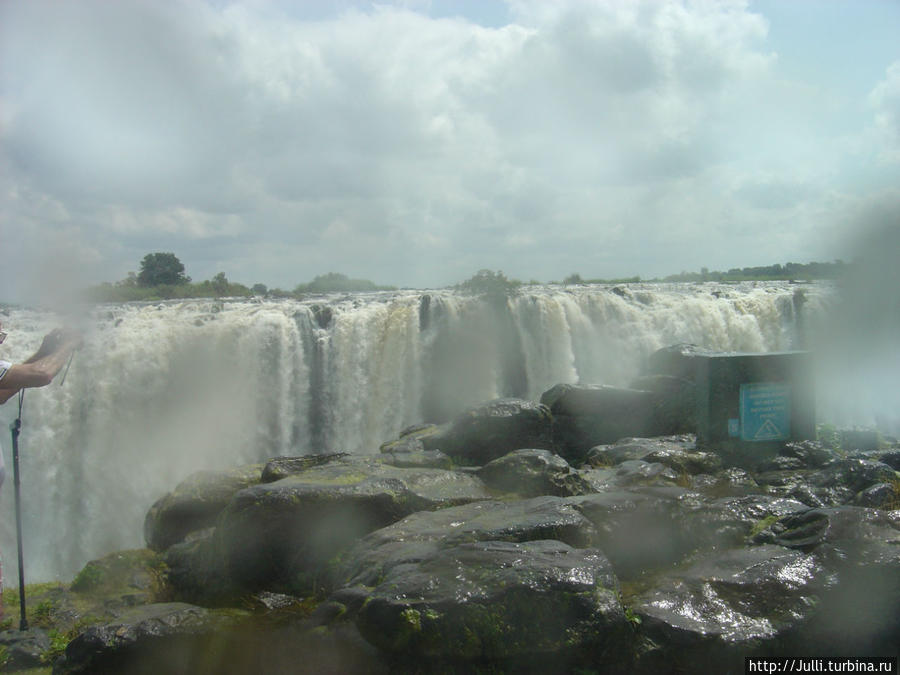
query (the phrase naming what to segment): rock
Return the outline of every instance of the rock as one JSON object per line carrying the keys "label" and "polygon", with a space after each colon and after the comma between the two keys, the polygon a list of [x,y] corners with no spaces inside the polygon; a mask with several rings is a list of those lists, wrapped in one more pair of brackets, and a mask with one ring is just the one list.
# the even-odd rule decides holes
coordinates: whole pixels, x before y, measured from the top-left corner
{"label": "rock", "polygon": [[229,577],[248,590],[271,590],[304,594],[323,584],[328,561],[363,535],[394,522],[414,512],[489,498],[480,480],[471,474],[435,469],[403,469],[386,465],[373,458],[358,458],[313,468],[273,483],[257,485],[237,493],[222,514],[215,536],[215,545],[223,556]]}
{"label": "rock", "polygon": [[169,650],[190,638],[209,636],[223,627],[222,623],[205,609],[184,603],[163,603],[146,605],[129,610],[112,623],[93,625],[70,642],[65,651],[65,660],[54,672],[70,674],[79,673],[109,673],[154,672],[147,669],[151,662],[157,672],[186,672],[175,665],[181,665],[179,655]]}
{"label": "rock", "polygon": [[766,644],[796,638],[814,611],[818,595],[830,581],[815,557],[787,548],[769,545],[716,552],[705,556],[686,568],[657,579],[652,588],[629,600],[631,609],[642,621],[641,630],[648,642],[640,659],[642,672],[670,671],[673,663],[690,664],[694,672],[730,672],[743,665],[744,657],[765,652]]}
{"label": "rock", "polygon": [[874,654],[893,654],[900,643],[900,511],[884,511],[853,506],[811,509],[781,518],[756,535],[755,541],[780,545],[811,554],[836,582],[819,598],[818,609],[815,619],[805,632],[805,641],[798,647],[808,653],[848,655],[865,653]]}
{"label": "rock", "polygon": [[815,486],[829,488],[844,488],[854,494],[863,490],[877,483],[896,481],[897,473],[889,466],[877,461],[858,459],[845,459],[836,461],[809,477],[809,482]]}
{"label": "rock", "polygon": [[594,525],[595,532],[591,543],[604,552],[611,562],[618,577],[624,580],[633,580],[650,571],[667,567],[679,561],[697,545],[694,535],[684,524],[683,516],[688,508],[684,502],[699,500],[699,495],[681,488],[638,488],[626,489],[613,487],[602,492],[572,499],[570,503]]}
{"label": "rock", "polygon": [[881,455],[880,461],[897,471],[900,471],[900,450],[892,450]]}
{"label": "rock", "polygon": [[673,436],[672,437],[650,438],[623,438],[610,445],[600,445],[589,449],[585,459],[586,463],[595,466],[612,466],[627,460],[642,460],[654,453],[660,453],[660,456],[683,453],[695,450],[692,436]]}
{"label": "rock", "polygon": [[[416,451],[392,451],[384,454],[380,457],[384,463],[393,466],[403,468],[426,468],[451,469],[453,465],[452,460],[444,453],[438,450],[425,451],[420,449]],[[422,442],[416,441],[420,446]]]}
{"label": "rock", "polygon": [[770,543],[797,549],[807,552],[815,551],[821,556],[829,557],[843,564],[850,560],[873,565],[883,565],[900,566],[900,512],[895,511],[889,512],[853,506],[843,506],[834,508],[806,509],[800,512],[788,514],[778,519],[754,537],[757,542]]}
{"label": "rock", "polygon": [[547,450],[533,449],[520,449],[490,462],[480,469],[477,474],[489,488],[518,495],[522,497],[532,497],[544,495],[569,496],[591,492],[590,485],[563,459]]}
{"label": "rock", "polygon": [[867,507],[889,510],[893,510],[900,509],[900,495],[894,485],[889,483],[877,483],[857,494],[854,501],[856,505]]}
{"label": "rock", "polygon": [[821,468],[840,457],[832,450],[823,446],[820,442],[807,440],[808,441],[798,441],[786,443],[780,452],[780,456],[795,458],[801,461],[801,467],[809,469]]}
{"label": "rock", "polygon": [[695,356],[704,352],[697,345],[686,343],[681,343],[660,349],[650,355],[647,365],[647,372],[651,374],[664,375],[685,379],[693,380],[695,373]]}
{"label": "rock", "polygon": [[620,602],[618,584],[604,555],[596,549],[575,549],[559,541],[481,541],[444,548],[413,562],[389,567],[380,583],[373,589],[359,611],[357,624],[363,636],[382,650],[397,655],[405,663],[427,670],[429,661],[477,664],[486,661],[517,670],[523,667],[534,673],[538,663],[554,672],[563,672],[576,662],[588,663],[601,653],[608,663],[626,655],[631,633]]}
{"label": "rock", "polygon": [[474,541],[496,541],[521,542],[548,539],[558,540],[577,548],[589,546],[594,535],[594,526],[570,501],[557,497],[547,496],[509,502],[491,501],[472,503],[431,512],[419,512],[391,525],[371,533],[343,555],[335,577],[338,586],[375,585],[391,566],[419,561],[439,549]]}
{"label": "rock", "polygon": [[155,502],[146,515],[144,526],[144,538],[150,549],[161,551],[182,540],[191,532],[212,526],[233,495],[240,490],[260,482],[262,465],[251,465],[224,471],[202,471],[191,475],[171,492]]}
{"label": "rock", "polygon": [[614,468],[612,480],[615,485],[623,486],[646,485],[674,485],[678,483],[679,477],[672,469],[660,463],[652,463],[639,460],[629,460],[619,464]]}
{"label": "rock", "polygon": [[164,559],[168,569],[167,578],[178,599],[206,606],[223,606],[236,602],[245,592],[229,576],[221,544],[212,527],[201,533],[197,533],[187,540],[171,547],[164,553]]}
{"label": "rock", "polygon": [[503,398],[470,409],[460,415],[438,433],[420,437],[426,450],[441,450],[459,463],[483,465],[516,449],[525,448],[553,449],[552,417],[546,406],[521,399]]}
{"label": "rock", "polygon": [[334,453],[330,454],[319,454],[291,457],[279,457],[269,460],[265,465],[262,472],[261,482],[270,483],[292,475],[298,474],[313,468],[350,457],[349,453]]}
{"label": "rock", "polygon": [[397,440],[390,441],[383,443],[380,447],[380,452],[385,453],[395,453],[422,452],[425,448],[423,441],[424,438],[438,434],[446,430],[448,425],[419,424],[410,426],[401,431]]}
{"label": "rock", "polygon": [[679,487],[635,487],[631,488],[610,488],[601,493],[574,498],[568,501],[594,524],[595,534],[591,542],[608,556],[618,576],[624,580],[632,580],[679,563],[687,556],[697,551],[739,546],[756,530],[760,530],[781,516],[806,509],[805,505],[794,501],[762,495],[722,498],[710,500],[695,491]]}
{"label": "rock", "polygon": [[653,411],[653,417],[655,424],[655,435],[689,433],[696,431],[696,387],[692,377],[676,377],[669,375],[644,375],[633,380],[629,385],[630,389],[649,391],[655,395]]}
{"label": "rock", "polygon": [[653,392],[613,387],[604,385],[582,386],[563,384],[555,386],[542,395],[541,402],[548,406],[553,417],[553,436],[558,453],[573,465],[580,465],[584,460],[589,449],[596,445],[612,443],[624,437],[643,436],[649,437],[664,435],[669,431],[656,419],[655,414],[658,398]]}
{"label": "rock", "polygon": [[32,628],[25,631],[13,630],[7,630],[0,632],[0,645],[5,651],[5,661],[2,665],[5,672],[9,672],[41,667],[45,666],[43,657],[51,648],[50,640],[46,631],[40,628]]}

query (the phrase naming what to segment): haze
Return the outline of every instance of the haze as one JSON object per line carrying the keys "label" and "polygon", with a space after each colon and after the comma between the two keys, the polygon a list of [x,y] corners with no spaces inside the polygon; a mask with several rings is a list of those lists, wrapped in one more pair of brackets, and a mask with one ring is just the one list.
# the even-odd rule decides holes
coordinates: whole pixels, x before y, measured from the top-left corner
{"label": "haze", "polygon": [[77,2],[0,2],[0,243],[0,300],[26,302],[44,295],[47,287],[122,280],[148,251],[175,251],[195,281],[223,271],[234,281],[288,288],[331,270],[398,286],[433,287],[461,281],[480,268],[500,269],[517,279],[558,280],[575,271],[587,277],[641,276],[839,257],[847,240],[872,211],[897,213],[900,152],[900,4],[888,0],[809,2],[427,2],[322,2],[85,0]]}

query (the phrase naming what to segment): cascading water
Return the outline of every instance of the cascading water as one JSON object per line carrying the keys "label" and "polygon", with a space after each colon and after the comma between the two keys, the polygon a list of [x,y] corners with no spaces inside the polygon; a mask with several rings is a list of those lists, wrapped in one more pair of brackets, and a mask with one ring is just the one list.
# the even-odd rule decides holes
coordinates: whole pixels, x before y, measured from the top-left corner
{"label": "cascading water", "polygon": [[[329,452],[377,453],[379,444],[411,423],[446,420],[466,406],[504,395],[534,398],[559,381],[627,385],[653,350],[679,342],[692,342],[710,350],[775,351],[803,347],[796,311],[796,287],[781,283],[733,285],[708,284],[553,287],[530,287],[510,298],[475,298],[445,290],[326,296],[307,301],[195,301],[105,306],[92,312],[83,349],[77,353],[65,383],[27,392],[21,448],[25,541],[29,580],[70,579],[87,561],[114,550],[142,546],[142,519],[151,503],[194,471],[259,462],[278,455]],[[11,332],[2,356],[14,361],[25,359],[54,325],[51,315],[8,307],[3,323]],[[832,292],[827,285],[804,285],[806,331],[825,313]],[[3,488],[0,539],[8,561],[15,548],[12,485]],[[7,426],[16,413],[11,402],[0,411]]]}

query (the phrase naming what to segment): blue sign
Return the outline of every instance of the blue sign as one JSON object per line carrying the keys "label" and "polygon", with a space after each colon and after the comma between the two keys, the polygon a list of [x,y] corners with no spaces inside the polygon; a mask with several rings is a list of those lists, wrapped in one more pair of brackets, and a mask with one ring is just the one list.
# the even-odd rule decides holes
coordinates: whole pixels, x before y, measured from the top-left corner
{"label": "blue sign", "polygon": [[740,420],[737,418],[729,418],[728,421],[728,435],[731,437],[740,437],[741,434],[740,429]]}
{"label": "blue sign", "polygon": [[784,440],[790,438],[791,418],[791,383],[777,382],[779,383],[743,383],[740,388],[740,406],[741,440],[746,441],[773,441]]}

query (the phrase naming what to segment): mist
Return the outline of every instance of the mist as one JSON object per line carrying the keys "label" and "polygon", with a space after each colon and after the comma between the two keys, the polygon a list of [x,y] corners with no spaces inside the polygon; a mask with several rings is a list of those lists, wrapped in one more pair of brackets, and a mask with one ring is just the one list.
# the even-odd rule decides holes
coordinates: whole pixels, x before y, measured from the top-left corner
{"label": "mist", "polygon": [[900,248],[900,224],[896,207],[886,206],[869,214],[859,227],[859,234],[849,240],[844,251],[853,264],[838,286],[837,303],[824,324],[816,328],[813,343],[820,363],[819,398],[826,415],[820,415],[821,421],[842,425],[862,425],[896,437],[900,432],[900,389],[896,386],[900,375],[900,269],[897,264],[896,253]]}

